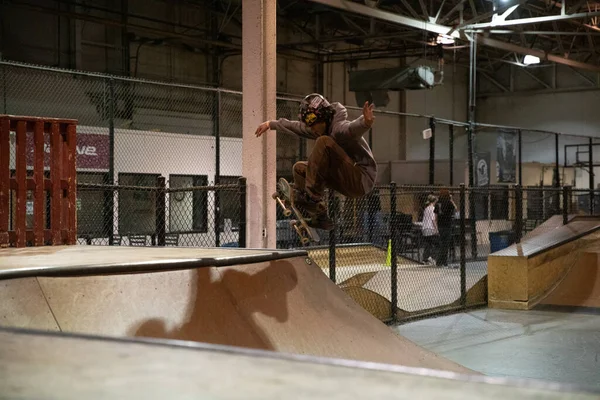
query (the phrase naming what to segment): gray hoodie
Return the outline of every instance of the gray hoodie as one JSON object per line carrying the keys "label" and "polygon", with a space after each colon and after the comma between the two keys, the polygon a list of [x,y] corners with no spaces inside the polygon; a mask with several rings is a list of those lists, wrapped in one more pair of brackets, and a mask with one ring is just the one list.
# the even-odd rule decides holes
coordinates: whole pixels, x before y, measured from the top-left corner
{"label": "gray hoodie", "polygon": [[[362,115],[358,118],[352,121],[347,120],[348,114],[346,108],[337,102],[331,104],[335,108],[335,113],[332,121],[329,127],[329,134],[335,141],[347,154],[361,170],[363,174],[362,182],[366,193],[370,192],[374,185],[377,173],[377,165],[371,150],[367,142],[363,136],[369,129],[364,122],[364,118]],[[269,122],[269,127],[283,133],[294,134],[311,140],[315,140],[319,137],[308,127],[303,123],[299,121],[290,121],[284,118]]]}

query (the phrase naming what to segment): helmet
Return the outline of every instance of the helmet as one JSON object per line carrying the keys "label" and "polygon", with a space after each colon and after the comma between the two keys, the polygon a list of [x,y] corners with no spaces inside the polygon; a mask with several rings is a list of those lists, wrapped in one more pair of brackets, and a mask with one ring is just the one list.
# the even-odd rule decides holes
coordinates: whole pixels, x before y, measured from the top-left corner
{"label": "helmet", "polygon": [[331,105],[322,95],[315,93],[306,96],[301,102],[299,112],[299,119],[309,127],[318,122],[329,122],[333,116],[335,112],[334,108]]}

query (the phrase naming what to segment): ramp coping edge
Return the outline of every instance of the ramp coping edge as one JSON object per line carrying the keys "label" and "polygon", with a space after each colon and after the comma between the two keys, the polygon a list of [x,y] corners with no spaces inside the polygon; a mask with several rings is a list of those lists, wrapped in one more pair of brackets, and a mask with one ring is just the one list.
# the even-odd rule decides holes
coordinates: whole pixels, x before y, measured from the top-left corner
{"label": "ramp coping edge", "polygon": [[[243,250],[255,250],[261,253],[218,257],[191,257],[141,261],[137,262],[121,262],[97,263],[92,265],[84,264],[61,266],[54,265],[0,269],[0,280],[43,276],[48,277],[58,277],[81,276],[99,274],[116,274],[171,271],[186,269],[212,267],[225,267],[234,265],[273,261],[299,257],[308,257],[308,252],[304,250],[288,250],[248,249]],[[223,253],[235,253],[235,249],[223,249]]]}
{"label": "ramp coping edge", "polygon": [[72,339],[86,341],[97,341],[117,343],[178,348],[194,351],[216,352],[233,355],[281,360],[285,361],[361,369],[384,372],[400,373],[420,377],[438,378],[465,382],[533,389],[548,390],[559,392],[579,392],[591,394],[600,394],[600,389],[579,385],[511,377],[494,377],[483,375],[470,375],[449,371],[373,362],[369,362],[337,358],[331,358],[308,355],[271,351],[233,346],[196,342],[147,338],[116,337],[68,332],[58,332],[21,328],[0,326],[0,332],[9,334],[54,337],[58,339]]}

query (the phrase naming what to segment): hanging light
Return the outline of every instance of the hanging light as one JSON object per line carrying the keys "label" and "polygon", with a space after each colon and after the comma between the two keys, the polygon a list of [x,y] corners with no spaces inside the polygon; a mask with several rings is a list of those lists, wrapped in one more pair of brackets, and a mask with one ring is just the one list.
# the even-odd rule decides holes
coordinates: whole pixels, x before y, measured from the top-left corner
{"label": "hanging light", "polygon": [[535,64],[539,64],[540,62],[540,58],[536,56],[531,55],[527,55],[524,57],[523,64],[528,65]]}
{"label": "hanging light", "polygon": [[449,35],[439,34],[436,39],[437,44],[443,44],[441,45],[448,44],[454,44],[455,41],[453,37]]}

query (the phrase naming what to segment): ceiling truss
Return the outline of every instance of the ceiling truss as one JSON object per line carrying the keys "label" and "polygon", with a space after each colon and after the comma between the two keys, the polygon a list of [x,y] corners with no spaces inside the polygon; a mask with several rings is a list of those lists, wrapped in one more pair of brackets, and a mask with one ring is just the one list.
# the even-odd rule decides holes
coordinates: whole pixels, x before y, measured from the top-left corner
{"label": "ceiling truss", "polygon": [[[476,37],[478,44],[478,63],[479,77],[488,83],[489,95],[509,95],[520,89],[510,84],[510,69],[527,69],[519,75],[535,84],[534,91],[566,90],[564,86],[536,72],[536,66],[524,67],[523,56],[529,54],[538,56],[542,61],[541,68],[557,68],[574,76],[579,89],[588,90],[598,87],[600,68],[600,0],[569,0],[561,3],[551,0],[277,0],[278,25],[292,28],[296,33],[296,39],[278,39],[278,51],[283,57],[316,62],[350,62],[369,59],[398,58],[410,56],[428,59],[434,62],[442,55],[448,64],[467,67],[469,58],[469,41]],[[241,22],[242,0],[163,0],[170,3],[194,7],[204,10],[217,21],[217,32],[198,26],[186,26],[165,21],[176,28],[159,29],[154,21],[147,21],[147,17],[130,15],[125,24],[120,12],[96,5],[104,2],[88,0],[50,0],[47,7],[29,0],[4,0],[5,5],[33,8],[46,13],[58,13],[62,15],[128,29],[141,36],[162,36],[173,42],[179,42],[198,51],[206,51],[224,56],[241,54]],[[441,48],[435,42],[437,35],[451,35],[456,41]],[[63,8],[57,7],[51,3],[61,3]],[[69,12],[63,5],[72,5]]]}

